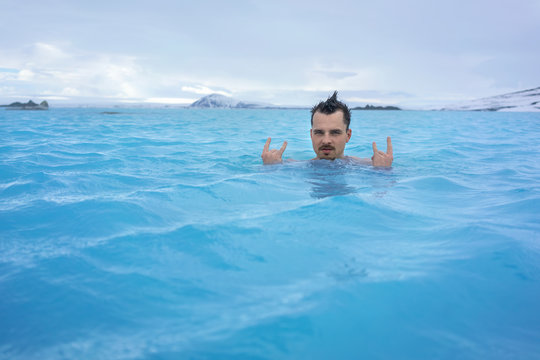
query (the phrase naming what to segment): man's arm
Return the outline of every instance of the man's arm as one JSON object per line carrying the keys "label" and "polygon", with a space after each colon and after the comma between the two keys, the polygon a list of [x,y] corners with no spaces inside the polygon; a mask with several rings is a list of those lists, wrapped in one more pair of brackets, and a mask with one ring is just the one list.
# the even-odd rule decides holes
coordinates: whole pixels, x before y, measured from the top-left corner
{"label": "man's arm", "polygon": [[270,164],[281,163],[282,161],[282,155],[285,150],[287,146],[287,141],[284,141],[282,146],[279,150],[275,149],[271,149],[270,151],[269,147],[271,142],[271,138],[269,137],[266,142],[263,148],[263,151],[261,155],[263,162],[263,164]]}
{"label": "man's arm", "polygon": [[353,160],[355,163],[363,165],[372,165],[372,160],[368,158],[361,158],[353,156],[348,156],[348,158]]}
{"label": "man's arm", "polygon": [[372,143],[374,154],[371,158],[362,158],[351,156],[347,157],[351,159],[356,163],[364,165],[371,165],[375,167],[387,167],[391,166],[393,159],[393,151],[390,136],[387,139],[387,152],[385,153],[381,151],[377,150],[376,143],[374,142]]}

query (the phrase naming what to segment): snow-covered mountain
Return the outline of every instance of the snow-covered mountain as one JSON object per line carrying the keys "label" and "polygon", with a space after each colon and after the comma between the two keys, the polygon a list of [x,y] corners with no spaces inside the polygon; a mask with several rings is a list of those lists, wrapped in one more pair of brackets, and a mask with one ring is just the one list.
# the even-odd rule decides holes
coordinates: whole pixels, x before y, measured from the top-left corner
{"label": "snow-covered mountain", "polygon": [[540,112],[540,87],[537,88],[520,91],[501,95],[463,102],[450,105],[443,108],[441,110],[481,111],[502,111],[525,112]]}
{"label": "snow-covered mountain", "polygon": [[211,94],[200,99],[191,104],[190,107],[197,108],[230,108],[245,109],[268,108],[273,106],[268,104],[254,103],[250,103],[237,100],[233,98],[218,94]]}

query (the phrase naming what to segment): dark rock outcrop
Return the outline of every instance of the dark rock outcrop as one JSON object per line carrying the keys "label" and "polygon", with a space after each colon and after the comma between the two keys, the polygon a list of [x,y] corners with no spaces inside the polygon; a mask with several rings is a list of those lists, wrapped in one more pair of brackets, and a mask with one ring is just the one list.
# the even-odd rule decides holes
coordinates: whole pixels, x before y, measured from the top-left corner
{"label": "dark rock outcrop", "polygon": [[0,107],[5,107],[7,111],[8,110],[48,110],[49,106],[47,101],[42,101],[39,105],[35,103],[31,100],[30,99],[27,103],[15,102],[8,105],[0,105]]}
{"label": "dark rock outcrop", "polygon": [[401,108],[394,106],[374,106],[369,104],[364,107],[355,107],[350,110],[401,110]]}

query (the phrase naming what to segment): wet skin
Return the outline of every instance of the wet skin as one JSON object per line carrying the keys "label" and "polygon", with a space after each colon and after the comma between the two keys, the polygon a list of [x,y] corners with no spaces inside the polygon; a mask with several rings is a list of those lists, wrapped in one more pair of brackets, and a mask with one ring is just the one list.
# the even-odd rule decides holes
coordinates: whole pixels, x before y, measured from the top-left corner
{"label": "wet skin", "polygon": [[346,143],[350,140],[352,132],[351,129],[347,129],[343,119],[343,111],[337,111],[331,114],[325,114],[318,112],[315,113],[313,117],[313,124],[310,133],[313,149],[317,156],[313,159],[324,159],[331,160],[344,157],[344,151]]}
{"label": "wet skin", "polygon": [[[313,116],[313,124],[310,133],[313,149],[317,156],[311,160],[321,160],[319,159],[331,160],[347,158],[363,165],[371,165],[377,167],[388,167],[392,165],[393,159],[393,149],[390,137],[387,137],[387,151],[385,152],[378,150],[375,142],[372,143],[373,153],[372,159],[349,156],[344,156],[344,150],[351,137],[352,133],[351,129],[347,129],[344,120],[342,111],[337,111],[331,114],[324,114],[320,112],[316,112]],[[261,156],[264,164],[273,164],[282,162],[282,156],[287,146],[287,141],[284,141],[280,149],[270,149],[271,138],[269,137],[264,146]]]}

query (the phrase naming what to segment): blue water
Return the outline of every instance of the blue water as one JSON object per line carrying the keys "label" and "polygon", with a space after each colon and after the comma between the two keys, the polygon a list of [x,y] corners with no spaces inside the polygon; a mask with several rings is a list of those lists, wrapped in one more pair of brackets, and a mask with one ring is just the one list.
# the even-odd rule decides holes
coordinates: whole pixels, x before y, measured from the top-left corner
{"label": "blue water", "polygon": [[289,140],[285,156],[305,161],[313,156],[309,134],[309,110],[244,110],[116,109],[120,114],[102,114],[107,109],[53,109],[44,112],[0,111],[0,359],[540,359],[540,113],[432,112],[352,112],[352,138],[345,153],[370,158],[372,140],[385,150],[386,135],[392,135],[395,161],[392,169],[377,169],[340,162],[306,161],[263,167],[260,156],[266,137],[272,135],[274,148]]}

